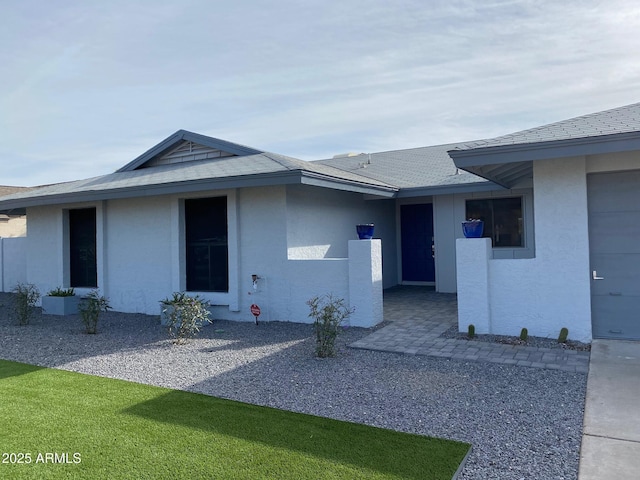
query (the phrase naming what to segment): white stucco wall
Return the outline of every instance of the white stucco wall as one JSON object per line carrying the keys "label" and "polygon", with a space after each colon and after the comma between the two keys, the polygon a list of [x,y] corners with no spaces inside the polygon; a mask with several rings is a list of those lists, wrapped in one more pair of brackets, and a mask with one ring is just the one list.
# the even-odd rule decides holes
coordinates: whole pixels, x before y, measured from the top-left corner
{"label": "white stucco wall", "polygon": [[[480,260],[476,266],[472,259],[459,265],[458,276],[458,296],[473,295],[474,285],[467,278],[471,269],[488,269],[489,286],[490,328],[491,333],[517,335],[524,326],[531,335],[556,338],[562,327],[568,328],[570,338],[582,341],[591,341],[589,254],[585,157],[557,160],[534,161],[534,175],[535,259],[490,259],[484,266]],[[463,312],[459,303],[459,318],[470,318],[467,312]],[[468,326],[460,324],[463,331]]]}
{"label": "white stucco wall", "polygon": [[382,239],[383,271],[383,281],[385,289],[398,283],[398,274],[396,230],[396,200],[367,200],[360,194],[330,190],[303,185],[289,185],[286,190],[287,200],[287,257],[293,260],[331,258],[346,258],[348,254],[348,240],[357,239],[356,224],[375,223],[374,238]]}
{"label": "white stucco wall", "polygon": [[[114,310],[158,315],[160,311],[159,301],[177,291],[184,291],[186,286],[183,199],[223,195],[227,196],[229,245],[229,292],[194,292],[212,302],[215,318],[251,321],[250,305],[256,302],[262,309],[261,321],[275,320],[309,322],[307,301],[314,296],[330,293],[349,301],[350,295],[349,274],[355,267],[354,261],[349,261],[348,241],[355,236],[355,218],[359,208],[370,218],[383,224],[389,205],[364,202],[360,196],[346,196],[341,192],[336,192],[340,202],[361,200],[356,208],[347,208],[344,216],[339,212],[328,215],[336,202],[331,191],[325,191],[322,198],[316,189],[303,187],[290,196],[286,186],[265,187],[202,192],[185,195],[170,195],[28,209],[29,235],[25,240],[29,255],[25,269],[27,279],[44,292],[59,286],[69,286],[67,209],[96,207],[97,237],[98,289],[108,298]],[[294,251],[304,243],[310,247],[308,251],[319,252],[313,242],[330,242],[335,255],[343,254],[342,258],[289,258],[290,246]],[[370,275],[374,290],[359,286],[354,296],[374,298],[373,292],[381,291],[381,262],[379,254],[376,263],[361,266]],[[380,307],[380,315],[367,315],[368,320],[382,321]],[[348,221],[348,232],[334,226]],[[257,288],[253,288],[252,275],[258,275]],[[304,207],[309,209],[308,215],[303,215]],[[85,293],[84,289],[77,289],[79,294]],[[292,222],[287,220],[292,211]]]}
{"label": "white stucco wall", "polygon": [[44,293],[59,286],[65,286],[64,278],[63,251],[63,222],[62,207],[33,207],[27,209],[28,227],[26,272],[27,281],[36,285],[40,292]]}
{"label": "white stucco wall", "polygon": [[105,208],[106,215],[104,276],[107,280],[105,284],[100,286],[103,292],[110,300],[111,306],[117,311],[132,311],[144,313],[158,313],[159,301],[172,292],[171,245],[171,231],[170,198],[166,196],[107,201]]}

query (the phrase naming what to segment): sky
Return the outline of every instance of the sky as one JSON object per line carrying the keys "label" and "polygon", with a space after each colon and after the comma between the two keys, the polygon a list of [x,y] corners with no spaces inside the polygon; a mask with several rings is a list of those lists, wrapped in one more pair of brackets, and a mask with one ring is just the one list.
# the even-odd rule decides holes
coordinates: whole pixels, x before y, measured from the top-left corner
{"label": "sky", "polygon": [[525,0],[519,1],[461,0],[238,0],[223,2],[204,0],[81,0],[0,0],[0,185],[32,186],[80,179],[112,173],[181,128],[198,133],[305,160],[320,159],[347,152],[375,152],[488,138],[640,101],[640,3],[635,0]]}

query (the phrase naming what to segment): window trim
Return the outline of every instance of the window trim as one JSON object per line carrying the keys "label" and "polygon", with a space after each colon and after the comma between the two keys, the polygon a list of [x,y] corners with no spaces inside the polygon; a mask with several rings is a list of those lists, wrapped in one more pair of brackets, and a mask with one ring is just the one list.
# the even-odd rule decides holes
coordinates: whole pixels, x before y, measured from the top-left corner
{"label": "window trim", "polygon": [[192,292],[209,301],[212,305],[221,306],[227,306],[231,312],[239,312],[241,308],[240,287],[239,242],[239,235],[238,194],[237,189],[223,189],[212,192],[198,192],[172,195],[171,204],[171,234],[172,246],[171,253],[172,275],[172,291],[186,291],[186,251],[184,201],[191,198],[203,198],[209,196],[227,196],[227,211],[229,283],[229,292]]}
{"label": "window trim", "polygon": [[[185,238],[185,291],[194,292],[229,293],[229,250],[228,246],[229,242],[228,227],[228,201],[226,196],[222,195],[201,197],[185,199],[183,203],[184,219],[185,217],[183,234]],[[224,246],[224,261],[226,269],[225,288],[217,289],[205,289],[189,288],[190,283],[195,283],[195,279],[189,275],[193,265],[189,265],[190,254],[189,249],[195,241],[188,238],[189,234],[188,216],[189,214],[188,208],[190,203],[211,201],[213,203],[222,199],[224,200],[225,233],[224,238],[224,243],[219,246]],[[211,288],[211,269],[209,268],[208,279]],[[210,251],[212,246],[209,241],[208,247]],[[210,257],[209,262],[213,260]],[[222,208],[222,204],[218,207]]]}
{"label": "window trim", "polygon": [[455,234],[455,238],[463,238],[463,234],[461,226],[461,222],[466,220],[466,200],[477,199],[512,197],[521,197],[523,209],[523,223],[524,247],[492,247],[492,258],[498,260],[507,259],[531,259],[536,258],[536,253],[535,244],[536,240],[535,229],[534,192],[532,187],[522,187],[517,189],[457,194],[454,196]]}
{"label": "window trim", "polygon": [[[68,254],[67,264],[69,275],[69,286],[76,288],[88,288],[93,289],[98,287],[98,281],[99,277],[98,272],[98,212],[95,206],[80,207],[67,210],[67,224],[66,228],[68,241],[66,247]],[[90,209],[93,213],[93,268],[95,271],[95,276],[89,283],[85,285],[75,282],[74,274],[73,264],[75,256],[72,251],[74,244],[72,232],[74,225],[72,218],[74,214],[71,212],[89,211]]]}
{"label": "window trim", "polygon": [[494,245],[494,236],[485,236],[487,232],[486,228],[488,223],[485,220],[485,230],[483,234],[483,238],[490,238],[492,242],[492,249],[521,249],[526,248],[527,242],[527,237],[525,217],[525,200],[523,195],[505,195],[503,196],[468,198],[465,199],[465,218],[469,218],[473,217],[468,214],[468,203],[470,202],[491,201],[492,205],[492,213],[494,208],[493,203],[506,200],[518,199],[520,200],[521,224],[521,234],[520,232],[521,240],[520,245]]}

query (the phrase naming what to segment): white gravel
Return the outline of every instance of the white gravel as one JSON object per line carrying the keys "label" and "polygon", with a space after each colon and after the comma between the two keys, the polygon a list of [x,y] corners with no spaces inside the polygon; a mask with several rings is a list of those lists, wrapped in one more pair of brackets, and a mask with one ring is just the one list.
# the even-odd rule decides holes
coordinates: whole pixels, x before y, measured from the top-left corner
{"label": "white gravel", "polygon": [[339,356],[331,359],[315,359],[312,326],[277,322],[256,324],[218,321],[202,330],[200,336],[184,346],[172,345],[158,317],[110,312],[102,316],[98,335],[84,335],[79,316],[61,317],[37,314],[30,326],[18,326],[9,318],[7,305],[12,296],[4,294],[0,296],[0,358],[202,393],[247,402],[409,432],[464,441],[473,444],[473,451],[461,475],[460,479],[576,479],[577,475],[586,383],[586,374],[349,349],[345,346],[367,334],[367,329],[347,328],[339,338]]}

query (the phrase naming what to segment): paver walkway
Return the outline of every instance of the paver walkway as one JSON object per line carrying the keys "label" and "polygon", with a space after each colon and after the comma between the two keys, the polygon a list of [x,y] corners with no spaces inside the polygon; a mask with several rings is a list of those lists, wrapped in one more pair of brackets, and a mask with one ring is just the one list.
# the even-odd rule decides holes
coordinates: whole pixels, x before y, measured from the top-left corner
{"label": "paver walkway", "polygon": [[384,319],[392,323],[349,345],[353,348],[450,358],[471,361],[485,361],[494,363],[586,373],[589,369],[590,352],[560,349],[554,349],[442,338],[441,334],[457,323],[457,299],[455,294],[447,294],[437,293],[427,287],[401,286],[389,289],[384,292]]}

